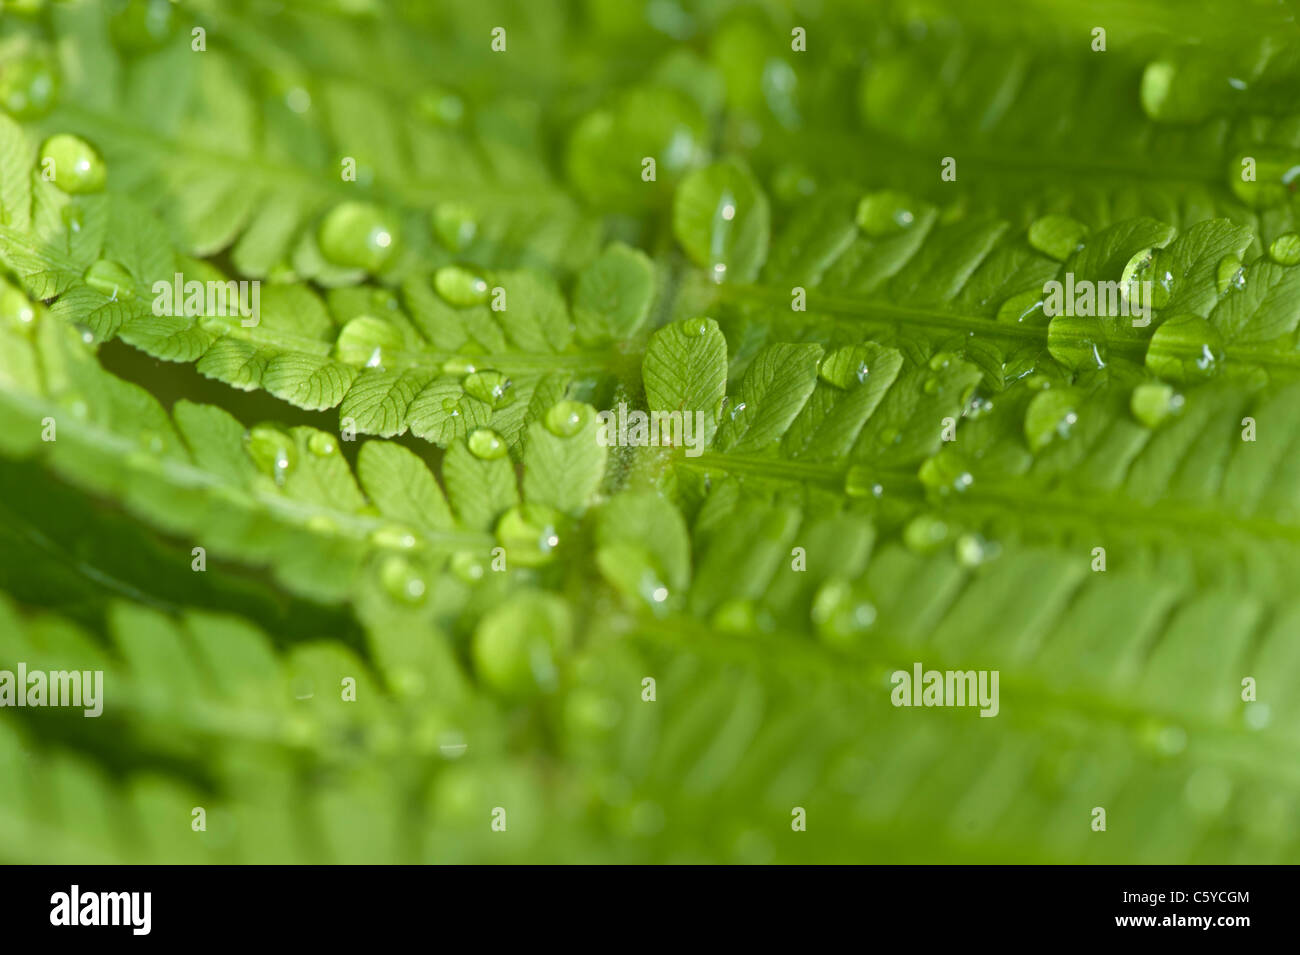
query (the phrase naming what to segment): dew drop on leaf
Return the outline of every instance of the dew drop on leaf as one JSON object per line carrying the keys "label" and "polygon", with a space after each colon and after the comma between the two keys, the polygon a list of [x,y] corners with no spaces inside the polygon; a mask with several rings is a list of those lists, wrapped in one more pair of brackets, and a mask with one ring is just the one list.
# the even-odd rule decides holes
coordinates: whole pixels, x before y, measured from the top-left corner
{"label": "dew drop on leaf", "polygon": [[1286,233],[1279,236],[1270,244],[1269,251],[1270,257],[1280,264],[1290,266],[1300,264],[1300,236],[1295,233]]}
{"label": "dew drop on leaf", "polygon": [[485,277],[478,271],[470,268],[456,265],[448,265],[437,270],[434,277],[434,286],[438,294],[448,303],[457,307],[467,307],[485,304],[488,300],[490,291]]}
{"label": "dew drop on leaf", "polygon": [[454,202],[440,203],[431,213],[431,224],[434,234],[442,245],[451,252],[460,253],[472,243],[478,231],[478,216],[474,209],[464,203]]}
{"label": "dew drop on leaf", "polygon": [[900,193],[891,191],[884,191],[868,194],[860,200],[856,215],[857,224],[864,234],[872,237],[883,238],[898,234],[910,228],[915,221],[914,203],[910,198]]}
{"label": "dew drop on leaf", "polygon": [[1291,150],[1268,148],[1251,148],[1249,157],[1255,161],[1255,181],[1242,181],[1242,157],[1239,153],[1231,159],[1228,165],[1228,180],[1235,195],[1243,202],[1256,209],[1265,209],[1286,203],[1293,194],[1296,182],[1300,177],[1300,153]]}
{"label": "dew drop on leaf", "polygon": [[553,509],[533,504],[525,504],[508,509],[500,518],[496,527],[497,540],[506,550],[509,559],[523,566],[538,566],[550,561],[560,543],[559,529],[562,519],[561,515]]}
{"label": "dew drop on leaf", "polygon": [[841,577],[832,577],[819,587],[812,601],[810,616],[820,638],[829,645],[849,649],[856,644],[858,635],[868,629],[875,620],[875,607],[870,602],[856,599],[851,582]]}
{"label": "dew drop on leaf", "polygon": [[[106,164],[96,149],[80,137],[69,134],[58,134],[47,139],[43,145],[40,157],[42,168],[50,163],[54,174],[54,185],[67,194],[83,194],[99,192],[104,188],[107,175]],[[77,223],[75,231],[79,231],[81,223]]]}
{"label": "dew drop on leaf", "polygon": [[862,351],[853,345],[834,350],[822,359],[818,367],[818,376],[828,384],[841,389],[847,389],[866,380],[869,375],[869,366],[861,357]]}
{"label": "dew drop on leaf", "polygon": [[949,535],[949,527],[943,520],[932,514],[922,514],[913,518],[905,527],[903,533],[904,544],[917,553],[932,553],[945,543]]}
{"label": "dew drop on leaf", "polygon": [[977,567],[994,559],[1000,551],[999,545],[995,542],[988,540],[978,533],[965,533],[958,538],[955,545],[955,552],[959,563],[967,567]]}
{"label": "dew drop on leaf", "polygon": [[245,447],[253,461],[263,473],[273,478],[277,485],[282,485],[297,463],[297,449],[291,436],[278,428],[267,425],[260,425],[250,429],[245,438]]}
{"label": "dew drop on leaf", "polygon": [[383,560],[380,570],[380,578],[385,591],[396,600],[411,605],[417,605],[423,602],[426,590],[426,583],[409,561],[400,556],[392,555]]}
{"label": "dew drop on leaf", "polygon": [[703,336],[708,329],[709,325],[709,321],[705,318],[697,317],[685,321],[682,326],[683,331],[687,336],[694,337],[698,337]]}
{"label": "dew drop on leaf", "polygon": [[41,48],[32,48],[7,60],[0,70],[0,107],[15,118],[22,120],[38,119],[48,113],[55,105],[58,95],[60,79],[53,54]]}
{"label": "dew drop on leaf", "polygon": [[30,326],[35,322],[36,314],[36,306],[21,291],[9,284],[0,282],[0,322],[11,323],[20,327]]}
{"label": "dew drop on leaf", "polygon": [[1154,375],[1175,383],[1188,383],[1209,378],[1217,372],[1225,355],[1223,342],[1219,333],[1205,320],[1195,315],[1187,314],[1170,317],[1158,327],[1153,335],[1146,354],[1146,367]]}
{"label": "dew drop on leaf", "polygon": [[1130,410],[1135,418],[1149,428],[1155,429],[1182,409],[1185,400],[1171,385],[1161,382],[1145,382],[1135,387],[1130,400]]}
{"label": "dew drop on leaf", "polygon": [[1054,388],[1039,392],[1031,400],[1025,414],[1024,427],[1025,436],[1031,450],[1037,452],[1056,439],[1069,437],[1077,420],[1077,397],[1071,389]]}
{"label": "dew drop on leaf", "polygon": [[371,272],[378,272],[391,260],[398,247],[398,233],[396,220],[377,206],[370,203],[347,201],[334,207],[323,219],[318,230],[318,241],[322,255],[330,262],[341,267],[361,269]]}
{"label": "dew drop on leaf", "polygon": [[377,547],[392,550],[413,550],[419,542],[411,528],[396,524],[389,524],[381,527],[372,532],[369,537],[370,542]]}
{"label": "dew drop on leaf", "polygon": [[463,551],[453,555],[450,564],[452,571],[462,582],[470,584],[476,583],[483,578],[486,572],[485,562],[481,556],[473,552]]}
{"label": "dew drop on leaf", "polygon": [[107,259],[100,259],[93,263],[87,270],[84,276],[86,284],[110,299],[122,301],[132,299],[134,295],[134,281],[128,271],[117,262]]}
{"label": "dew drop on leaf", "polygon": [[996,321],[1006,324],[1023,324],[1030,327],[1044,327],[1051,321],[1044,311],[1044,295],[1040,289],[1032,289],[1013,296],[1004,301],[997,311]]}
{"label": "dew drop on leaf", "polygon": [[443,374],[451,376],[464,376],[472,373],[477,369],[472,358],[460,356],[456,356],[446,360],[441,367]]}
{"label": "dew drop on leaf", "polygon": [[309,437],[308,446],[313,454],[319,457],[327,457],[334,454],[338,449],[338,445],[333,436],[322,432],[317,432]]}
{"label": "dew drop on leaf", "polygon": [[1107,347],[1101,322],[1096,317],[1057,315],[1052,318],[1048,330],[1048,348],[1051,355],[1064,366],[1075,371],[1080,371],[1104,367],[1107,361]]}
{"label": "dew drop on leaf", "polygon": [[589,416],[587,406],[577,402],[565,400],[558,403],[549,409],[544,416],[544,425],[548,431],[559,437],[571,437],[579,433],[584,426]]}
{"label": "dew drop on leaf", "polygon": [[493,370],[484,370],[471,373],[463,379],[462,386],[466,394],[483,402],[495,409],[509,404],[513,399],[511,392],[512,382],[501,373]]}
{"label": "dew drop on leaf", "polygon": [[468,448],[477,457],[484,460],[495,460],[504,456],[507,452],[506,444],[494,430],[487,428],[481,428],[474,431],[468,438]]}
{"label": "dew drop on leaf", "polygon": [[1238,290],[1244,289],[1246,281],[1244,268],[1241,259],[1235,255],[1229,255],[1222,258],[1217,265],[1216,280],[1216,289],[1221,296],[1231,290]]}

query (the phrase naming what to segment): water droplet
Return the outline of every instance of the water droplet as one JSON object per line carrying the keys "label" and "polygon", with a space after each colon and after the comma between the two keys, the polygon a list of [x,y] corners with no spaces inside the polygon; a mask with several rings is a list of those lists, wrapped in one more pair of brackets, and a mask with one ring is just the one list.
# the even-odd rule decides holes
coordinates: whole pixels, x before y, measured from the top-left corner
{"label": "water droplet", "polygon": [[311,452],[319,457],[327,457],[335,453],[338,449],[338,445],[333,436],[324,432],[318,432],[311,435],[308,442],[308,446]]}
{"label": "water droplet", "polygon": [[811,618],[821,640],[829,645],[842,649],[851,649],[859,643],[861,635],[868,631],[876,621],[877,610],[874,604],[863,595],[856,593],[851,582],[839,577],[832,577],[819,588],[812,602]]}
{"label": "water droplet", "polygon": [[460,253],[472,243],[478,231],[478,216],[474,209],[464,203],[454,202],[438,204],[431,216],[431,223],[434,234],[445,248],[454,253]]}
{"label": "water droplet", "polygon": [[30,48],[20,54],[7,59],[0,71],[0,108],[19,120],[31,120],[40,118],[49,112],[54,106],[58,97],[60,79],[54,55],[43,48]]}
{"label": "water droplet", "polygon": [[453,555],[450,565],[453,572],[461,581],[473,585],[484,577],[487,569],[484,560],[477,554],[473,552],[459,552]]}
{"label": "water droplet", "polygon": [[1077,420],[1077,397],[1072,390],[1059,388],[1041,391],[1032,398],[1027,409],[1024,422],[1024,432],[1031,450],[1037,452],[1058,438],[1068,438]]}
{"label": "water droplet", "polygon": [[1300,236],[1295,233],[1286,233],[1279,236],[1270,244],[1269,251],[1270,256],[1278,263],[1284,265],[1293,265],[1300,264]]}
{"label": "water droplet", "polygon": [[260,425],[251,429],[245,437],[245,447],[253,461],[261,471],[274,479],[277,485],[281,486],[297,464],[297,448],[291,436],[278,428],[267,425]]}
{"label": "water droplet", "polygon": [[451,397],[443,398],[442,407],[445,413],[452,417],[458,417],[462,413],[459,401]]}
{"label": "water droplet", "polygon": [[451,760],[459,759],[466,753],[468,745],[462,733],[455,730],[451,730],[442,734],[438,744],[439,752],[442,757]]}
{"label": "water droplet", "polygon": [[462,384],[463,390],[472,397],[484,402],[494,409],[508,405],[514,398],[510,393],[512,381],[498,371],[485,370],[472,373],[465,377]]}
{"label": "water droplet", "polygon": [[101,259],[91,265],[87,270],[84,277],[86,284],[110,299],[117,301],[131,300],[134,296],[134,280],[128,271],[116,261]]}
{"label": "water droplet", "polygon": [[402,333],[399,328],[386,320],[369,315],[360,315],[347,322],[339,333],[335,345],[335,356],[344,363],[373,368],[383,367],[385,359],[402,351],[404,344]]}
{"label": "water droplet", "polygon": [[702,337],[707,331],[710,324],[709,319],[698,317],[690,319],[684,321],[682,327],[684,334],[691,337]]}
{"label": "water droplet", "polygon": [[900,193],[891,191],[883,191],[865,195],[859,202],[856,217],[857,225],[866,235],[879,238],[895,235],[908,229],[914,224],[916,217],[914,210],[915,204],[910,198]]}
{"label": "water droplet", "polygon": [[1028,241],[1033,248],[1058,261],[1064,261],[1082,246],[1088,231],[1084,224],[1070,217],[1052,214],[1037,218],[1028,229]]}
{"label": "water droplet", "polygon": [[973,390],[968,398],[962,413],[963,417],[973,420],[991,412],[995,402]]}
{"label": "water droplet", "polygon": [[41,166],[52,169],[54,185],[67,194],[82,194],[100,192],[105,186],[107,171],[104,161],[94,147],[79,137],[68,134],[58,134],[46,140],[41,150]]}
{"label": "water droplet", "polygon": [[1184,404],[1184,398],[1171,385],[1161,382],[1147,382],[1139,385],[1133,391],[1130,402],[1130,409],[1135,418],[1149,428],[1155,429],[1170,417],[1180,412]]}
{"label": "water droplet", "polygon": [[485,277],[479,272],[470,268],[456,265],[448,265],[437,270],[434,277],[434,286],[439,295],[450,304],[459,307],[467,307],[484,304],[488,301],[490,290]]}
{"label": "water droplet", "polygon": [[481,428],[474,431],[468,438],[468,448],[477,457],[484,460],[495,460],[507,455],[507,446],[498,433],[488,428]]}
{"label": "water droplet", "polygon": [[385,590],[395,599],[410,605],[417,605],[423,602],[426,591],[426,581],[404,557],[393,555],[384,559],[380,569],[380,577]]}
{"label": "water droplet", "polygon": [[0,282],[0,321],[13,324],[21,328],[29,327],[34,324],[37,312],[36,305],[27,298],[21,291],[9,284]]}
{"label": "water droplet", "polygon": [[940,389],[940,383],[938,378],[934,376],[927,376],[922,386],[923,392],[928,395],[936,395]]}
{"label": "water droplet", "polygon": [[876,482],[875,475],[868,467],[860,465],[851,465],[846,473],[844,490],[849,497],[864,498],[868,497],[877,498],[881,497],[884,489]]}
{"label": "water droplet", "polygon": [[[1120,292],[1124,302],[1128,303],[1130,312],[1145,304],[1157,309],[1164,307],[1168,300],[1174,284],[1172,273],[1160,267],[1160,250],[1149,248],[1132,256],[1123,271],[1120,282]],[[1143,288],[1143,282],[1152,282],[1149,303],[1143,298],[1146,292]],[[1103,311],[1099,293],[1096,314],[1101,315]]]}
{"label": "water droplet", "polygon": [[1216,282],[1217,291],[1221,295],[1225,294],[1230,290],[1239,290],[1244,289],[1246,281],[1244,268],[1241,259],[1235,255],[1227,255],[1220,260],[1217,267]]}
{"label": "water droplet", "polygon": [[965,461],[961,455],[946,449],[924,461],[918,473],[918,477],[925,486],[942,494],[966,491],[973,483],[973,477],[968,469]]}
{"label": "water droplet", "polygon": [[868,378],[870,371],[866,358],[866,351],[858,346],[849,346],[836,349],[823,358],[818,368],[818,376],[828,384],[841,389],[847,389],[863,382]]}
{"label": "water droplet", "polygon": [[1014,324],[1023,324],[1030,327],[1040,327],[1048,325],[1050,319],[1044,312],[1044,296],[1041,290],[1033,289],[1008,298],[999,308],[996,318],[999,323]]}
{"label": "water droplet", "polygon": [[548,431],[559,437],[572,437],[581,431],[591,416],[588,407],[582,403],[566,400],[558,403],[547,411],[544,418],[544,425]]}
{"label": "water droplet", "polygon": [[1071,370],[1080,371],[1104,367],[1107,360],[1107,347],[1101,322],[1094,317],[1058,315],[1051,319],[1048,329],[1048,349],[1052,357]]}
{"label": "water droplet", "polygon": [[473,373],[477,367],[472,358],[461,356],[455,356],[445,361],[441,367],[443,374],[451,376],[458,376],[462,377]]}
{"label": "water droplet", "polygon": [[398,524],[389,524],[376,529],[369,536],[370,542],[378,548],[393,550],[414,550],[420,542],[412,529]]}
{"label": "water droplet", "polygon": [[1255,181],[1242,181],[1243,166],[1242,161],[1245,157],[1239,154],[1230,160],[1227,173],[1230,186],[1235,195],[1242,201],[1256,209],[1268,208],[1286,203],[1294,193],[1300,176],[1300,154],[1289,150],[1253,147],[1248,156],[1255,162]]}
{"label": "water droplet", "polygon": [[1225,355],[1222,337],[1208,322],[1196,315],[1187,314],[1170,317],[1158,327],[1153,335],[1146,354],[1146,367],[1153,375],[1177,383],[1185,383],[1206,379],[1215,374]]}
{"label": "water droplet", "polygon": [[945,543],[949,535],[949,526],[941,519],[931,514],[921,514],[912,519],[903,530],[903,542],[912,550],[919,553],[931,553]]}
{"label": "water droplet", "polygon": [[955,546],[955,551],[959,562],[965,567],[975,567],[988,562],[996,558],[1000,552],[1000,547],[996,542],[990,541],[975,533],[966,533],[959,537]]}
{"label": "water droplet", "polygon": [[525,504],[508,509],[500,518],[496,527],[496,537],[500,544],[506,548],[508,559],[522,566],[539,566],[552,560],[556,549],[560,543],[560,528],[563,520],[562,515],[553,509],[533,504]]}
{"label": "water droplet", "polygon": [[398,247],[398,232],[396,219],[374,204],[347,200],[334,207],[323,219],[318,230],[318,240],[321,252],[328,261],[341,267],[361,269],[371,272],[378,272],[391,260]]}
{"label": "water droplet", "polygon": [[740,402],[730,409],[729,415],[730,419],[734,421],[744,413],[746,409],[746,402]]}
{"label": "water droplet", "polygon": [[75,323],[73,327],[83,343],[87,345],[93,344],[96,340],[96,336],[93,330],[88,326],[82,323]]}
{"label": "water droplet", "polygon": [[891,446],[900,442],[902,435],[898,429],[890,427],[882,430],[879,434],[879,443],[885,446]]}

